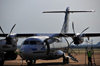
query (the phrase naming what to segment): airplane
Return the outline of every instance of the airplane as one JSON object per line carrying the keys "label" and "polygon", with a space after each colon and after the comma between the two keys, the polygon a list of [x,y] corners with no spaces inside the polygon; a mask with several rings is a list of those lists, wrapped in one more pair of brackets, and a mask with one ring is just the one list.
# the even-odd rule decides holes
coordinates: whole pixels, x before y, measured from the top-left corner
{"label": "airplane", "polygon": [[[71,13],[86,12],[94,12],[92,11],[70,11],[69,8],[68,6],[66,9],[66,11],[46,11],[42,13],[65,13],[65,18],[61,32],[62,33],[53,33],[49,34],[45,33],[34,33],[35,36],[28,37],[28,38],[23,41],[20,49],[20,58],[21,56],[22,60],[26,60],[27,64],[28,65],[32,65],[34,63],[35,65],[36,61],[36,60],[40,59],[45,60],[50,60],[57,59],[62,57],[63,58],[63,62],[64,64],[69,62],[68,61],[69,57],[72,58],[71,59],[78,62],[79,61],[70,54],[67,55],[70,56],[68,57],[65,56],[65,52],[64,52],[61,50],[52,50],[54,49],[49,46],[51,45],[55,42],[59,42],[59,39],[57,39],[63,37],[72,37],[74,43],[77,45],[83,42],[83,37],[95,37],[100,36],[100,33],[82,33],[88,29],[89,28],[84,29],[80,34],[76,34],[74,29],[74,25],[72,22],[72,25],[74,33],[67,33],[68,29],[68,22],[69,14]],[[68,40],[65,38],[66,42]]]}

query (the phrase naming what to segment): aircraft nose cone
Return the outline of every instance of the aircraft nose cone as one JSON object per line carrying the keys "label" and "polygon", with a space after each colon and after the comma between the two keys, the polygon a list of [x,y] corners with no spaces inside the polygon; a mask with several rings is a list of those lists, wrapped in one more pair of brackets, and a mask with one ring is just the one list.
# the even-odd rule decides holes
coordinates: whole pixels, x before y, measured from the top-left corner
{"label": "aircraft nose cone", "polygon": [[20,50],[21,53],[28,53],[26,54],[31,53],[31,50],[29,46],[22,46]]}
{"label": "aircraft nose cone", "polygon": [[20,57],[24,59],[30,59],[32,54],[32,51],[30,47],[28,46],[22,46],[20,50]]}
{"label": "aircraft nose cone", "polygon": [[38,49],[36,48],[32,48],[32,46],[25,45],[27,46],[22,46],[20,50],[20,54],[21,58],[26,59],[32,59],[34,57],[34,53],[32,53]]}
{"label": "aircraft nose cone", "polygon": [[28,46],[22,46],[20,50],[20,56],[23,58],[28,58],[31,54],[32,56],[32,51],[30,47]]}

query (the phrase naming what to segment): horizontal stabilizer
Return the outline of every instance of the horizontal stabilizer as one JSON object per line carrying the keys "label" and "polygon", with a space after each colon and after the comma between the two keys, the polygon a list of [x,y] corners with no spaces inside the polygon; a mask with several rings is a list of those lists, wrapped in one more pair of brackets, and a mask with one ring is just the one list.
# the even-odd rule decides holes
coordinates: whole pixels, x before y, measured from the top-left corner
{"label": "horizontal stabilizer", "polygon": [[70,11],[68,12],[73,13],[84,12],[96,12],[93,10],[89,10],[91,11]]}
{"label": "horizontal stabilizer", "polygon": [[42,13],[65,13],[67,11],[45,11]]}
{"label": "horizontal stabilizer", "polygon": [[[66,11],[44,11],[43,13],[66,13]],[[85,12],[96,12],[93,10],[89,10],[91,11],[67,11],[69,13],[74,13]]]}

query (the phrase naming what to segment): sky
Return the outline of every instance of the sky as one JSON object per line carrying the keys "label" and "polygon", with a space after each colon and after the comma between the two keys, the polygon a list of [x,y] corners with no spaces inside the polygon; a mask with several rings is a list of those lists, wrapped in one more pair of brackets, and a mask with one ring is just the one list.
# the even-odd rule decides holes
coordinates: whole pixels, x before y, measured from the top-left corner
{"label": "sky", "polygon": [[[16,26],[13,31],[13,33],[59,33],[61,30],[64,20],[64,15],[66,14],[45,14],[41,12],[45,11],[60,10],[64,10],[68,7],[70,7],[70,10],[95,10],[95,12],[91,13],[84,13],[70,14],[69,19],[69,31],[67,32],[71,33],[73,32],[72,29],[72,22],[74,22],[75,26],[75,31],[79,33],[83,30],[88,27],[91,27],[85,32],[91,33],[89,32],[95,33],[93,32],[98,32],[99,34],[100,30],[100,17],[99,19],[100,15],[100,10],[99,3],[100,5],[100,0],[0,0],[0,25],[3,29],[5,33],[9,33],[11,28],[15,23],[16,25]],[[97,38],[92,38],[94,41],[96,43],[100,41],[99,38],[100,40],[99,36],[98,38],[96,37]],[[19,45],[21,42],[23,41],[19,41]],[[2,33],[1,30],[0,33]]]}

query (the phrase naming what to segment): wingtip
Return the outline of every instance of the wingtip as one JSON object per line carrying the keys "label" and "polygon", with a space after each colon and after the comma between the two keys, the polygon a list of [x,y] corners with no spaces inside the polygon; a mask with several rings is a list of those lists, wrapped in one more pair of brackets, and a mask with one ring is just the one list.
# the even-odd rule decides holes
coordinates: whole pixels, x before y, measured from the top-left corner
{"label": "wingtip", "polygon": [[45,13],[47,12],[43,12],[41,13]]}
{"label": "wingtip", "polygon": [[95,10],[90,10],[93,12],[95,12]]}

